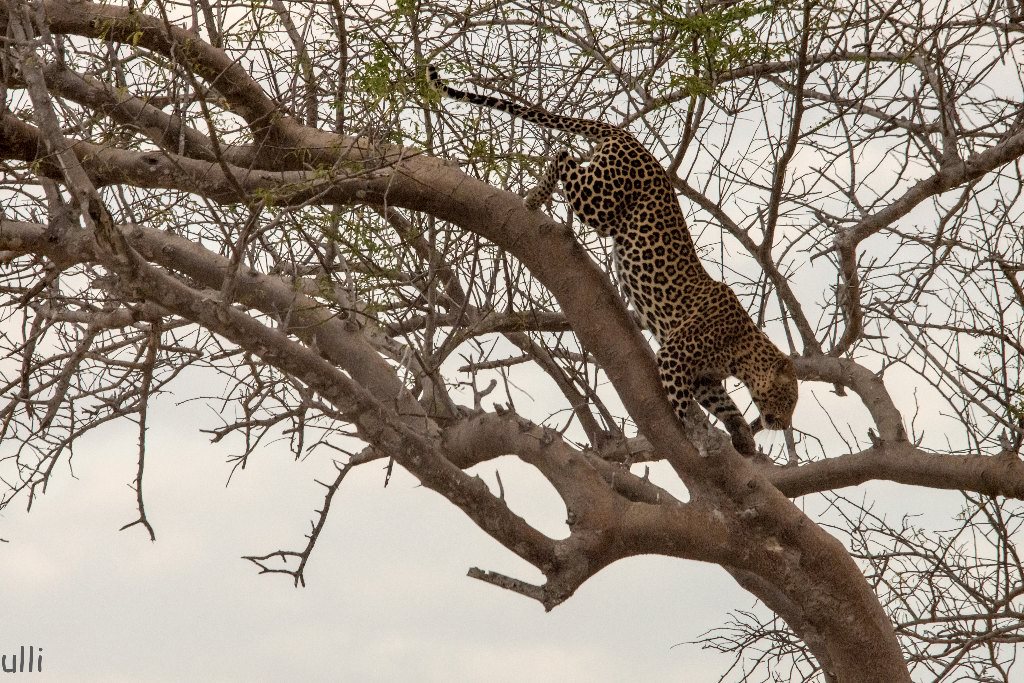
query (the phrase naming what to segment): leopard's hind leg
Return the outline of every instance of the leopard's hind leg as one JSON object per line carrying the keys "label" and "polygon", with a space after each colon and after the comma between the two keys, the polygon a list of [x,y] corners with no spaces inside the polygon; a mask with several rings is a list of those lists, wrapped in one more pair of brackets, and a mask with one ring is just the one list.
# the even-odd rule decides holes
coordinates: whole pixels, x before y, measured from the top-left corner
{"label": "leopard's hind leg", "polygon": [[568,149],[561,148],[549,163],[539,183],[528,191],[523,199],[524,204],[528,210],[536,210],[549,201],[556,186],[561,178],[565,176],[569,168],[578,164],[576,160],[572,159]]}
{"label": "leopard's hind leg", "polygon": [[615,229],[624,229],[622,213],[626,196],[627,170],[620,168],[612,153],[601,144],[588,161],[573,158],[567,149],[561,149],[552,160],[539,183],[524,196],[524,205],[533,211],[549,200],[557,184],[561,183],[564,194],[577,217],[603,237],[609,237]]}

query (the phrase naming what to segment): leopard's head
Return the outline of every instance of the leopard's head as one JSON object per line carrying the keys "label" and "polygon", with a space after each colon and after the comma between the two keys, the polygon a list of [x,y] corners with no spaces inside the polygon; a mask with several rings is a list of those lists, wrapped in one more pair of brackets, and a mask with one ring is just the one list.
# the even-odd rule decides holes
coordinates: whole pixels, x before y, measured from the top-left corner
{"label": "leopard's head", "polygon": [[760,415],[760,419],[751,424],[751,428],[755,433],[761,429],[780,430],[791,426],[792,418],[798,397],[798,385],[794,366],[791,358],[783,357],[766,369],[765,373],[756,380],[750,388],[752,397]]}

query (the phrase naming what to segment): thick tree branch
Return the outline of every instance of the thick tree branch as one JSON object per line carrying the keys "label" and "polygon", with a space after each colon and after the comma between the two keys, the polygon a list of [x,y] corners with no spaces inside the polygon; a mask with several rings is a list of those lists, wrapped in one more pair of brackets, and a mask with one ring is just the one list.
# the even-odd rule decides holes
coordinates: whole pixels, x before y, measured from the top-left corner
{"label": "thick tree branch", "polygon": [[794,497],[856,485],[870,481],[888,481],[943,490],[960,490],[995,496],[1004,496],[1020,500],[1024,499],[1024,461],[1011,454],[1004,456],[935,454],[926,452],[905,441],[896,443],[885,443],[858,453],[839,456],[804,464],[796,468],[775,468],[767,474],[768,479],[786,495]]}

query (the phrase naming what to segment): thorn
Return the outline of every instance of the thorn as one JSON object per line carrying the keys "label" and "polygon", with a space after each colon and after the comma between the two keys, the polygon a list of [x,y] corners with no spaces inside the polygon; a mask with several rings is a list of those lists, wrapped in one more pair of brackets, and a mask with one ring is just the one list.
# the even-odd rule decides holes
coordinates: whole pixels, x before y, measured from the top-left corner
{"label": "thorn", "polygon": [[1001,450],[997,457],[1000,457],[1012,461],[1018,461],[1018,455],[1015,448],[1006,431],[1003,430],[999,440],[1000,442]]}

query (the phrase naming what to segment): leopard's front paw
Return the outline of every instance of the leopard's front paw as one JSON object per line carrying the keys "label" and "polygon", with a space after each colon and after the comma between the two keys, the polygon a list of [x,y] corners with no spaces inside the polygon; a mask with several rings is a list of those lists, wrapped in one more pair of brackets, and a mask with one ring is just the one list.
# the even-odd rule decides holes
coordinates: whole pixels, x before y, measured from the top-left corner
{"label": "leopard's front paw", "polygon": [[740,419],[738,428],[730,424],[729,430],[734,448],[741,454],[748,457],[757,455],[758,451],[751,432]]}

